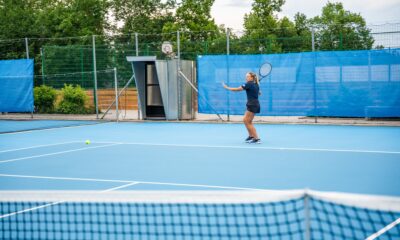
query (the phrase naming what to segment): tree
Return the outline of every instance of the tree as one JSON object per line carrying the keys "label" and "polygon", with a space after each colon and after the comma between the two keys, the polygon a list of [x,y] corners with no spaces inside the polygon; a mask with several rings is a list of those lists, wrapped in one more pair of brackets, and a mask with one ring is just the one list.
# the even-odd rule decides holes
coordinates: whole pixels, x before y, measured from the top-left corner
{"label": "tree", "polygon": [[100,35],[104,34],[107,27],[107,0],[65,0],[61,1],[55,0],[18,0],[14,1],[10,0],[0,0],[0,20],[2,24],[0,26],[0,39],[20,38],[29,37],[27,38],[40,37],[45,38],[60,37],[85,36],[95,34]]}
{"label": "tree", "polygon": [[33,36],[37,36],[38,30],[35,26],[36,22],[35,18],[36,16],[35,12],[38,7],[38,2],[34,0],[19,1],[7,0],[0,0],[0,48],[0,58],[5,59],[22,58],[26,56],[25,47],[25,43],[22,38]]}
{"label": "tree", "polygon": [[211,16],[211,8],[215,0],[183,0],[182,2],[176,10],[175,21],[172,25],[169,26],[171,29],[183,31],[214,31],[218,29],[218,28]]}
{"label": "tree", "polygon": [[284,17],[278,21],[278,28],[276,29],[277,41],[279,43],[282,52],[292,52],[297,50],[297,37],[296,33],[295,24],[288,19],[287,17]]}
{"label": "tree", "polygon": [[[176,11],[175,17],[175,21],[165,24],[163,30],[163,34],[180,31],[181,33],[180,38],[182,53],[188,58],[194,58],[193,54],[203,54],[205,49],[219,52],[222,46],[226,48],[226,42],[221,40],[222,36],[225,37],[224,33],[222,33],[220,28],[216,24],[214,20],[211,16],[211,8],[215,0],[183,0]],[[172,39],[175,40],[174,36]]]}
{"label": "tree", "polygon": [[[37,37],[47,39],[31,40],[30,49],[32,49],[35,57],[35,73],[44,75],[77,72],[93,71],[92,50],[91,51],[92,40],[92,35],[103,36],[108,28],[107,17],[108,5],[107,0],[42,0],[38,9],[35,9],[35,26],[38,30]],[[56,87],[63,78],[59,76],[54,78],[49,77],[45,77],[35,80],[41,80],[48,84],[52,82]],[[87,81],[88,76],[83,77],[83,73],[82,76],[78,75],[69,76],[68,81],[82,80],[82,84]],[[101,39],[105,37],[97,37]]]}
{"label": "tree", "polygon": [[122,22],[122,27],[116,31],[124,34],[128,34],[136,32],[146,34],[161,34],[163,27],[166,23],[174,21],[173,12],[176,6],[176,0],[165,0],[167,1],[159,0],[112,0],[112,10],[116,21]]}
{"label": "tree", "polygon": [[374,41],[370,34],[370,30],[366,27],[366,23],[363,17],[359,14],[345,10],[342,3],[336,3],[328,2],[326,6],[323,7],[321,16],[314,17],[311,21],[317,28],[316,36],[318,49],[323,50],[367,49],[371,49]]}
{"label": "tree", "polygon": [[281,11],[281,8],[285,2],[285,0],[254,0],[251,13],[245,15],[244,20],[245,33],[241,40],[249,42],[249,40],[253,43],[246,46],[244,52],[250,53],[259,52],[264,52],[266,48],[268,52],[277,52],[281,51],[281,47],[279,42],[277,41],[278,35],[277,29],[279,26],[278,19],[275,14]]}
{"label": "tree", "polygon": [[36,18],[35,27],[39,29],[39,37],[46,38],[57,38],[81,36],[104,35],[109,26],[107,22],[107,15],[108,5],[107,0],[66,0],[62,1],[52,0],[45,0],[40,2],[42,3],[40,9],[36,9]]}
{"label": "tree", "polygon": [[118,33],[124,34],[113,41],[120,41],[123,43],[135,42],[134,33],[139,33],[138,38],[138,47],[141,54],[148,55],[156,55],[160,48],[163,36],[161,33],[164,25],[174,21],[173,11],[176,7],[176,0],[111,0],[111,9],[116,21],[123,25],[120,27],[115,26],[114,30]]}
{"label": "tree", "polygon": [[310,28],[310,21],[311,20],[307,19],[306,15],[298,12],[297,14],[296,12],[294,19],[295,29],[297,37],[296,46],[296,51],[300,52],[307,51],[311,51],[312,49],[312,34]]}
{"label": "tree", "polygon": [[27,37],[36,34],[37,32],[35,28],[35,12],[38,8],[38,1],[32,0],[27,0],[25,1],[21,0],[17,1],[9,0],[0,0],[0,39],[11,39]]}
{"label": "tree", "polygon": [[[0,39],[17,39],[10,43],[10,40],[0,40],[0,50],[2,59],[17,58],[26,58],[26,48],[24,38],[28,37],[29,57],[35,59],[35,74],[45,74],[84,71],[92,70],[91,65],[92,61],[87,61],[91,66],[82,70],[82,54],[83,44],[91,44],[91,35],[104,35],[108,26],[107,22],[108,0],[33,0],[0,0]],[[69,45],[67,50],[60,51],[60,47],[51,49],[47,46],[61,46]],[[44,53],[51,58],[43,59],[41,53],[45,48],[49,49]],[[45,78],[35,78],[36,85]],[[41,64],[46,61],[45,67]],[[86,37],[76,37],[78,36],[88,36]],[[45,72],[41,72],[44,68]]]}

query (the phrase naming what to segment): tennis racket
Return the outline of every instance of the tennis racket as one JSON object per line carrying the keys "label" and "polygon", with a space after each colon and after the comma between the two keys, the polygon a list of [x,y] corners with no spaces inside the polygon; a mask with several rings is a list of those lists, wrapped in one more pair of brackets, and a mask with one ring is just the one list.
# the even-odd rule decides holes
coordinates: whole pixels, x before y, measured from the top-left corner
{"label": "tennis racket", "polygon": [[262,64],[259,70],[259,74],[260,78],[259,81],[260,81],[264,78],[268,76],[271,73],[272,69],[272,65],[268,62],[266,62]]}

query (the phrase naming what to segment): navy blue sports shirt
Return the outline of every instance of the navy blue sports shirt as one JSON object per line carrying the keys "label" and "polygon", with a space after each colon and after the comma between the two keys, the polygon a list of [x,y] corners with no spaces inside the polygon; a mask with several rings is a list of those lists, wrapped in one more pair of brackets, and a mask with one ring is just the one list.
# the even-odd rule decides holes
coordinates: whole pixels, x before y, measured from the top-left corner
{"label": "navy blue sports shirt", "polygon": [[259,92],[259,87],[254,81],[251,81],[247,82],[241,86],[245,91],[246,89],[247,99],[249,101],[254,100],[258,100]]}

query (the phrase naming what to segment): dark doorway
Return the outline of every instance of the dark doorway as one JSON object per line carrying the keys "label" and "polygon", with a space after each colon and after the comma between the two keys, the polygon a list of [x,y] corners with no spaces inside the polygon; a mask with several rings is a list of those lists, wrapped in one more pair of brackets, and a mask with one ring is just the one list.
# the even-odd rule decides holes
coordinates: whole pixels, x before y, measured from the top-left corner
{"label": "dark doorway", "polygon": [[163,104],[162,99],[159,83],[154,61],[149,63],[146,63],[146,70],[145,74],[146,80],[146,118],[153,119],[165,119],[165,113]]}

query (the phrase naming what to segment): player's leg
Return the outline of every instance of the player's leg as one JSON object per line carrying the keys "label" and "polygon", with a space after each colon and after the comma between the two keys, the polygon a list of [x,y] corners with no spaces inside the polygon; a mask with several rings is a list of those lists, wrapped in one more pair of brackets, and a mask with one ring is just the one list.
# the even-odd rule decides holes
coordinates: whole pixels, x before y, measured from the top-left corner
{"label": "player's leg", "polygon": [[252,122],[254,118],[255,114],[253,112],[247,111],[246,110],[245,115],[243,120],[250,137],[254,139],[259,139],[258,135],[254,126]]}
{"label": "player's leg", "polygon": [[248,111],[246,113],[248,116],[248,128],[252,137],[256,139],[259,139],[257,132],[253,124],[253,120],[255,115],[255,113]]}
{"label": "player's leg", "polygon": [[252,140],[253,138],[251,130],[249,127],[250,125],[249,126],[250,119],[248,113],[250,111],[246,111],[243,117],[243,122],[248,132],[248,136],[245,140],[245,142],[248,142]]}

